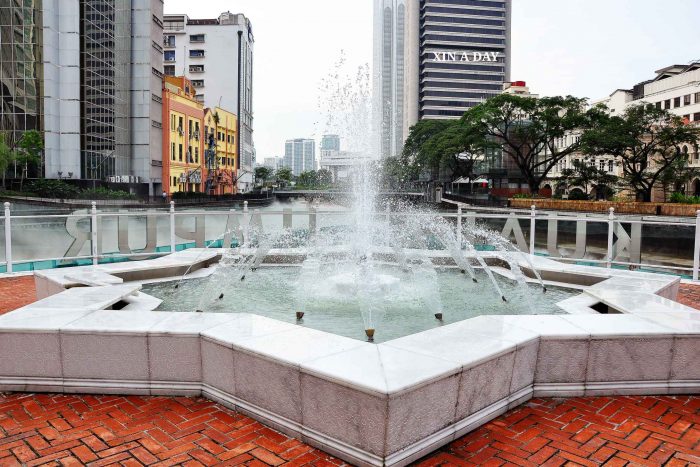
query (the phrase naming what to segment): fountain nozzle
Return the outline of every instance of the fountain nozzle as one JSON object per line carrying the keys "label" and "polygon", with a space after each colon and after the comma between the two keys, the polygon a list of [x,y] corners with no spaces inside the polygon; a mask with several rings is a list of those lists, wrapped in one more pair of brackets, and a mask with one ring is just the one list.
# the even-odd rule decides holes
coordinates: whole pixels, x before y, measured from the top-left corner
{"label": "fountain nozzle", "polygon": [[368,339],[368,342],[373,342],[374,340],[375,329],[371,328],[369,328],[365,330],[365,333]]}
{"label": "fountain nozzle", "polygon": [[437,320],[442,321],[443,321],[443,313],[435,313],[435,315],[434,315]]}
{"label": "fountain nozzle", "polygon": [[472,279],[474,283],[478,283],[478,280],[475,278]]}
{"label": "fountain nozzle", "polygon": [[218,298],[220,300],[222,300],[224,297],[224,293],[221,293]]}
{"label": "fountain nozzle", "polygon": [[545,287],[543,287],[543,293],[547,293],[547,288]]}
{"label": "fountain nozzle", "polygon": [[246,277],[247,276],[243,275],[240,280],[242,283],[245,279]]}
{"label": "fountain nozzle", "polygon": [[203,313],[203,311],[198,309],[197,311],[196,309],[196,313]]}
{"label": "fountain nozzle", "polygon": [[504,301],[502,302],[506,302],[507,303],[508,301],[505,296],[503,296],[500,298]]}
{"label": "fountain nozzle", "polygon": [[301,321],[303,318],[305,313],[303,312],[297,311],[296,313],[296,317],[297,321]]}
{"label": "fountain nozzle", "polygon": [[461,272],[461,274],[466,274],[466,270],[462,269]]}

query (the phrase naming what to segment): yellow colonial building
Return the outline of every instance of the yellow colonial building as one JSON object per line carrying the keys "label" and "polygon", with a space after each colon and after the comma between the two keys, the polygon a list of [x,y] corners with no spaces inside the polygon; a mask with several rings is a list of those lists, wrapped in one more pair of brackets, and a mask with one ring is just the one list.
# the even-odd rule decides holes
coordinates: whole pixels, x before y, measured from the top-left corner
{"label": "yellow colonial building", "polygon": [[215,195],[232,194],[237,192],[238,151],[237,116],[221,108],[217,107],[213,109],[205,109],[204,114],[205,149],[206,153],[205,169],[207,184],[207,193]]}

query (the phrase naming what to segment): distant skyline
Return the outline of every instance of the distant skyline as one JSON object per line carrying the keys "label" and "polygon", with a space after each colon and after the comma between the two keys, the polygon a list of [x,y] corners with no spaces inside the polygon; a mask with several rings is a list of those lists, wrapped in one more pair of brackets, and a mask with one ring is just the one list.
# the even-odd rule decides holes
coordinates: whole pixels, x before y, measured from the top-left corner
{"label": "distant skyline", "polygon": [[[700,1],[694,0],[537,0],[513,0],[512,80],[525,80],[533,92],[542,95],[570,94],[594,100],[605,97],[618,88],[628,88],[641,81],[652,78],[654,70],[673,64],[700,59],[697,24],[700,13]],[[194,18],[214,18],[224,11],[244,13],[252,21],[255,38],[254,88],[255,142],[258,160],[284,154],[284,140],[296,138],[320,138],[326,128],[318,107],[319,83],[330,72],[343,50],[350,65],[356,67],[372,61],[372,0],[361,0],[350,3],[336,0],[306,0],[299,2],[276,0],[241,0],[237,1],[211,0],[197,3],[181,0],[165,0],[165,13],[185,13]]]}

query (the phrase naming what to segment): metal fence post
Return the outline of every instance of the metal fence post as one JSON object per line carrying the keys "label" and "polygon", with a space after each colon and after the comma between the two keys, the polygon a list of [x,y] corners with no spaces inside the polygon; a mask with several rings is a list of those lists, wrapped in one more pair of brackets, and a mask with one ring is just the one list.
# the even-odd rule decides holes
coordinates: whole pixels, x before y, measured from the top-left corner
{"label": "metal fence post", "polygon": [[5,248],[6,268],[6,272],[11,273],[13,272],[12,261],[12,250],[11,227],[11,217],[10,208],[11,204],[8,202],[4,202],[4,216],[5,238]]}
{"label": "metal fence post", "polygon": [[457,211],[457,217],[456,232],[456,236],[457,240],[461,243],[462,226],[463,222],[463,217],[462,206],[458,204]]}
{"label": "metal fence post", "polygon": [[615,223],[614,208],[611,207],[609,210],[608,231],[607,259],[607,268],[611,268],[613,260],[614,238],[614,229]]}
{"label": "metal fence post", "polygon": [[97,211],[96,202],[93,201],[91,204],[91,249],[92,261],[93,265],[97,265],[99,263],[97,247]]}
{"label": "metal fence post", "polygon": [[169,215],[170,227],[170,249],[171,253],[175,253],[176,249],[175,230],[175,202],[171,200],[170,205]]}
{"label": "metal fence post", "polygon": [[693,281],[697,282],[699,278],[700,268],[700,209],[696,213],[695,239],[694,255],[693,270]]}
{"label": "metal fence post", "polygon": [[532,204],[531,209],[531,213],[530,218],[531,216],[530,235],[530,254],[533,255],[535,254],[535,246],[536,224],[536,206]]}

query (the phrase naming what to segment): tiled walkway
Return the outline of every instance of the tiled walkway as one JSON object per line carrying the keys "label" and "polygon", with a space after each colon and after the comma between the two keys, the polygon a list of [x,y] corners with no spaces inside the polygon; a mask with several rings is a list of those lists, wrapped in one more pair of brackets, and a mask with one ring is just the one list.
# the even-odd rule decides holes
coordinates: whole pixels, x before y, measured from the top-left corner
{"label": "tiled walkway", "polygon": [[[263,426],[251,419],[206,400],[189,398],[0,394],[0,467],[27,465],[188,465],[341,465],[341,461]],[[536,399],[489,423],[420,461],[419,465],[552,466],[700,466],[700,396],[683,397],[635,397],[552,399]],[[0,314],[33,301],[33,278],[0,279]],[[700,309],[700,286],[683,286],[680,299]]]}

